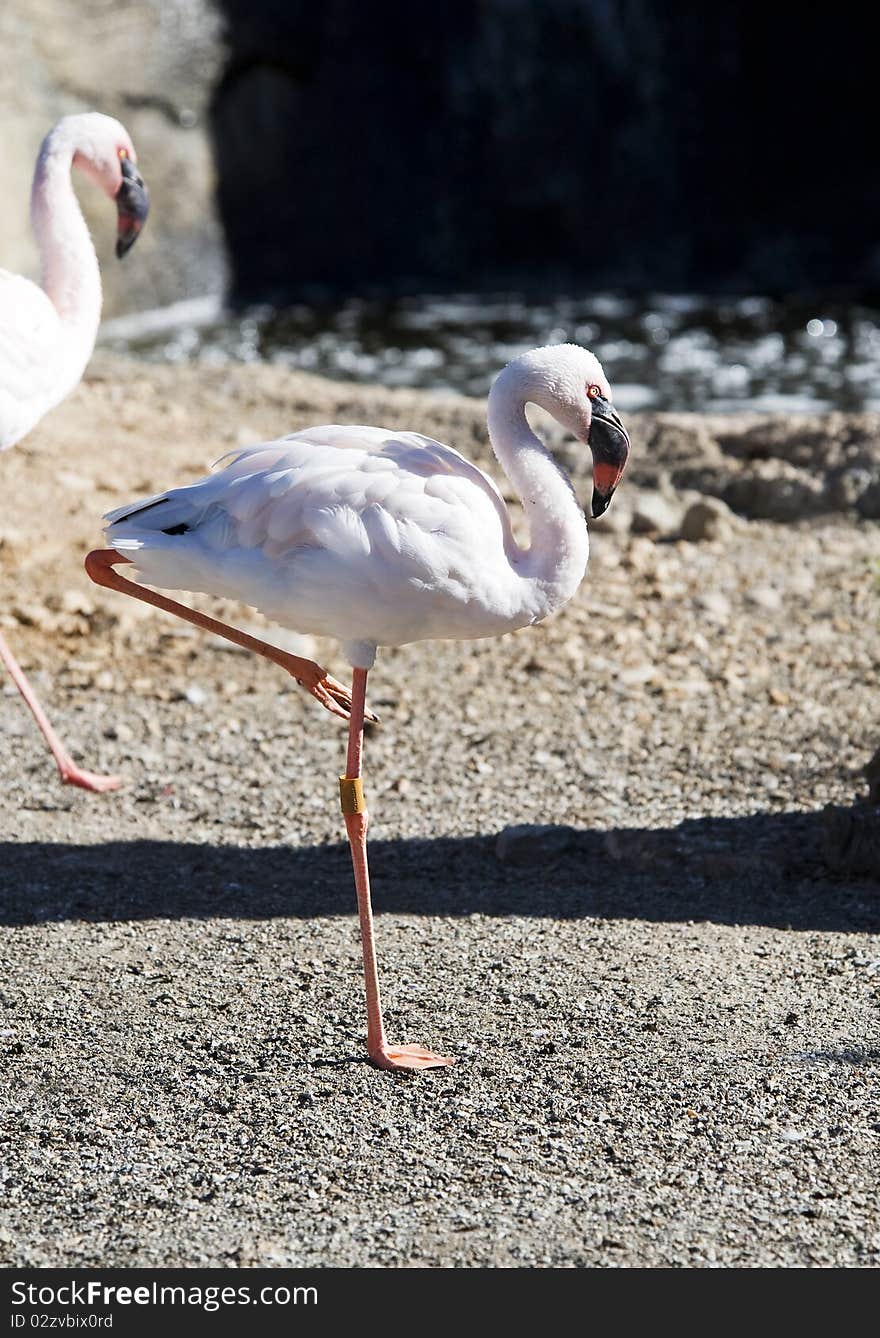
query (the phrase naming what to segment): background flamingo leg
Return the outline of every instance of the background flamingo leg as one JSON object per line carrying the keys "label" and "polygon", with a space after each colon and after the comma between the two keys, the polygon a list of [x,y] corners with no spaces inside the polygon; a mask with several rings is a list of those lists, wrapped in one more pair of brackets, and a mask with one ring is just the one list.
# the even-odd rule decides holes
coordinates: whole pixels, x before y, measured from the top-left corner
{"label": "background flamingo leg", "polygon": [[362,945],[367,1011],[367,1047],[371,1061],[382,1069],[397,1070],[442,1067],[455,1063],[452,1058],[437,1055],[418,1045],[389,1046],[384,1030],[378,974],[367,855],[368,814],[364,803],[360,780],[367,670],[355,668],[353,674],[346,774],[340,783],[342,805],[351,851],[357,897]]}
{"label": "background flamingo leg", "polygon": [[62,743],[47,717],[27,679],[14,657],[4,637],[0,633],[0,661],[7,670],[26,704],[30,710],[54,757],[62,782],[74,785],[92,792],[105,792],[118,788],[122,782],[120,777],[102,775],[85,770],[77,765]]}

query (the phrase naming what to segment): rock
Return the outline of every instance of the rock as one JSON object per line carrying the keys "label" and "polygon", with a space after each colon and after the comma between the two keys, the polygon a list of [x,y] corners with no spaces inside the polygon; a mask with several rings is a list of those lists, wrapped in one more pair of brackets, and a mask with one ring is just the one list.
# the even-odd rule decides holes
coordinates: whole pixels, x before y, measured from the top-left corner
{"label": "rock", "polygon": [[870,469],[863,466],[855,466],[834,471],[828,478],[828,494],[830,503],[833,509],[842,511],[861,510],[862,499],[868,494],[873,486],[877,491],[877,504],[880,509],[880,483],[876,482]]}
{"label": "rock", "polygon": [[735,518],[729,507],[720,498],[704,497],[688,506],[681,521],[680,537],[689,542],[727,540],[734,530]]}
{"label": "rock", "polygon": [[120,721],[109,724],[103,731],[104,737],[111,740],[115,740],[124,743],[129,743],[133,741],[134,733],[130,726]]}
{"label": "rock", "polygon": [[95,614],[95,604],[84,591],[70,589],[64,592],[60,601],[62,611],[69,614],[79,614],[88,618]]}
{"label": "rock", "polygon": [[606,832],[601,836],[601,848],[605,856],[615,863],[637,871],[666,872],[680,865],[681,857],[677,842],[669,839],[666,833],[647,830],[619,829]]}
{"label": "rock", "polygon": [[880,807],[869,803],[846,809],[829,803],[823,810],[823,854],[828,868],[835,872],[850,875],[877,875],[880,868]]}
{"label": "rock", "polygon": [[813,596],[816,585],[815,579],[811,571],[796,569],[790,572],[786,581],[786,592],[808,599]]}
{"label": "rock", "polygon": [[664,414],[658,416],[656,422],[646,428],[645,456],[668,467],[674,464],[699,462],[705,464],[715,464],[721,461],[721,450],[705,422],[695,416]]}
{"label": "rock", "polygon": [[880,748],[878,748],[864,768],[864,773],[869,783],[868,804],[880,805]]}
{"label": "rock", "polygon": [[735,512],[753,519],[763,519],[786,522],[820,514],[829,508],[823,477],[810,475],[780,461],[772,460],[755,462],[739,476],[730,480],[723,490],[724,499]]}
{"label": "rock", "polygon": [[652,681],[657,673],[656,666],[649,662],[630,666],[621,669],[617,676],[620,683],[627,687],[637,687]]}
{"label": "rock", "polygon": [[818,423],[794,412],[770,420],[749,414],[705,418],[701,424],[708,443],[689,451],[682,440],[678,449],[660,450],[661,433],[657,423],[646,414],[642,431],[651,449],[633,457],[629,477],[647,487],[658,487],[658,463],[663,461],[675,490],[723,498],[737,515],[783,522],[834,512],[852,513],[856,509],[867,518],[880,518],[880,470],[876,461],[880,418],[877,414],[828,414]]}
{"label": "rock", "polygon": [[857,508],[860,515],[867,519],[880,519],[880,480],[873,483],[862,492],[857,501]]}
{"label": "rock", "polygon": [[683,508],[678,500],[659,489],[642,489],[637,492],[634,503],[631,526],[634,533],[655,533],[665,536],[678,534],[681,525]]}
{"label": "rock", "polygon": [[575,834],[572,828],[545,824],[521,824],[503,829],[496,838],[495,852],[498,859],[502,864],[517,865],[545,864],[559,858],[570,845]]}
{"label": "rock", "polygon": [[10,552],[18,548],[24,548],[28,542],[25,530],[5,525],[0,528],[0,549],[7,548]]}
{"label": "rock", "polygon": [[747,851],[735,849],[714,849],[702,853],[696,852],[689,859],[689,870],[711,881],[728,881],[739,878],[758,878],[762,873],[763,857],[760,851]]}
{"label": "rock", "polygon": [[65,490],[71,492],[89,493],[94,491],[95,485],[94,480],[83,475],[70,470],[58,470],[58,480]]}
{"label": "rock", "polygon": [[782,606],[782,596],[774,587],[763,585],[753,587],[746,591],[745,598],[749,603],[769,612],[777,612]]}
{"label": "rock", "polygon": [[720,591],[709,590],[700,594],[695,601],[697,605],[710,619],[719,623],[725,623],[730,618],[730,602]]}
{"label": "rock", "polygon": [[656,563],[656,552],[654,544],[648,539],[644,537],[636,537],[629,545],[624,552],[623,563],[625,567],[641,575],[645,575],[653,571]]}
{"label": "rock", "polygon": [[726,455],[749,461],[762,461],[772,457],[806,468],[812,468],[827,448],[830,438],[825,418],[818,427],[815,420],[801,415],[777,415],[756,421],[731,424],[731,430],[718,432],[722,450]]}

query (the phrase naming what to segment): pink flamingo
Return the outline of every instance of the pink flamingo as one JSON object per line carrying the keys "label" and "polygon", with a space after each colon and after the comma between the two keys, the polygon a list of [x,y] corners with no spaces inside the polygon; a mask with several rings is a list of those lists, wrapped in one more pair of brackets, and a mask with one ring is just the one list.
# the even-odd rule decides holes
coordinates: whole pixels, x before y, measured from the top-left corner
{"label": "pink flamingo", "polygon": [[[537,403],[592,450],[594,517],[603,514],[629,458],[629,436],[611,404],[611,390],[597,358],[579,346],[563,345],[533,350],[509,364],[494,381],[488,404],[489,437],[495,453],[522,500],[531,530],[531,545],[521,550],[514,537],[508,510],[494,482],[451,448],[418,434],[355,426],[320,426],[231,454],[225,468],[195,483],[111,512],[107,534],[114,547],[89,553],[85,566],[94,581],[152,603],[266,656],[288,670],[331,710],[350,717],[346,773],[340,780],[340,798],[352,855],[361,931],[367,1007],[367,1049],[372,1062],[384,1069],[428,1069],[453,1062],[418,1045],[390,1045],[386,1039],[380,999],[366,845],[368,818],[360,776],[367,676],[380,645],[398,645],[417,640],[495,636],[539,621],[571,599],[585,574],[589,549],[585,519],[570,482],[526,422],[525,404]],[[133,561],[150,585],[221,594],[257,607],[288,629],[339,638],[353,671],[351,698],[317,665],[295,658],[123,578],[113,567]]]}
{"label": "pink flamingo", "polygon": [[[71,168],[79,168],[116,202],[118,217],[116,256],[123,257],[138,237],[148,212],[148,192],[136,166],[136,154],[127,131],[118,121],[95,112],[65,117],[45,137],[37,159],[31,195],[31,218],[40,252],[42,286],[0,268],[0,452],[19,441],[78,384],[92,352],[100,320],[102,297],[99,267],[94,247],[71,183]],[[1,632],[0,662],[6,667],[49,745],[62,781],[97,793],[118,787],[118,777],[99,775],[78,767],[59,739]]]}

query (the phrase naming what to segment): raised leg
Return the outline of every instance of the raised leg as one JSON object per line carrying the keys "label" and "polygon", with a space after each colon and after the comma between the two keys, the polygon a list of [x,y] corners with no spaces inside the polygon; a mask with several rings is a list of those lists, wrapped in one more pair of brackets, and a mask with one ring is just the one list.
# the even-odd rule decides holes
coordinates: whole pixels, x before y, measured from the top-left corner
{"label": "raised leg", "polygon": [[[133,561],[112,548],[89,552],[85,560],[86,573],[96,583],[139,599],[263,656],[283,668],[330,712],[344,719],[349,719],[351,699],[347,689],[316,663],[290,654],[123,577],[115,569],[115,565]],[[378,717],[367,711],[366,718],[376,721]]]}
{"label": "raised leg", "polygon": [[79,768],[63,745],[44,712],[34,692],[12,653],[4,637],[0,633],[0,661],[8,671],[26,704],[30,710],[54,757],[62,782],[74,785],[92,792],[105,792],[118,788],[122,782],[119,777],[101,775]]}
{"label": "raised leg", "polygon": [[378,976],[366,846],[368,819],[361,782],[361,762],[367,670],[354,668],[353,675],[346,776],[340,779],[341,802],[351,850],[357,896],[362,944],[367,1010],[367,1046],[370,1059],[380,1068],[392,1070],[435,1068],[455,1063],[452,1058],[437,1055],[417,1045],[389,1046],[384,1030]]}

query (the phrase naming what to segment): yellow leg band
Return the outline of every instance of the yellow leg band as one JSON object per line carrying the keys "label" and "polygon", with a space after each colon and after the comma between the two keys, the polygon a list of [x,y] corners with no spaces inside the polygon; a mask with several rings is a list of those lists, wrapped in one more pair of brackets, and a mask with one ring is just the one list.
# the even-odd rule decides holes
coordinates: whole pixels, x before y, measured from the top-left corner
{"label": "yellow leg band", "polygon": [[344,815],[350,815],[365,812],[366,807],[361,778],[343,778],[339,778],[341,808]]}

